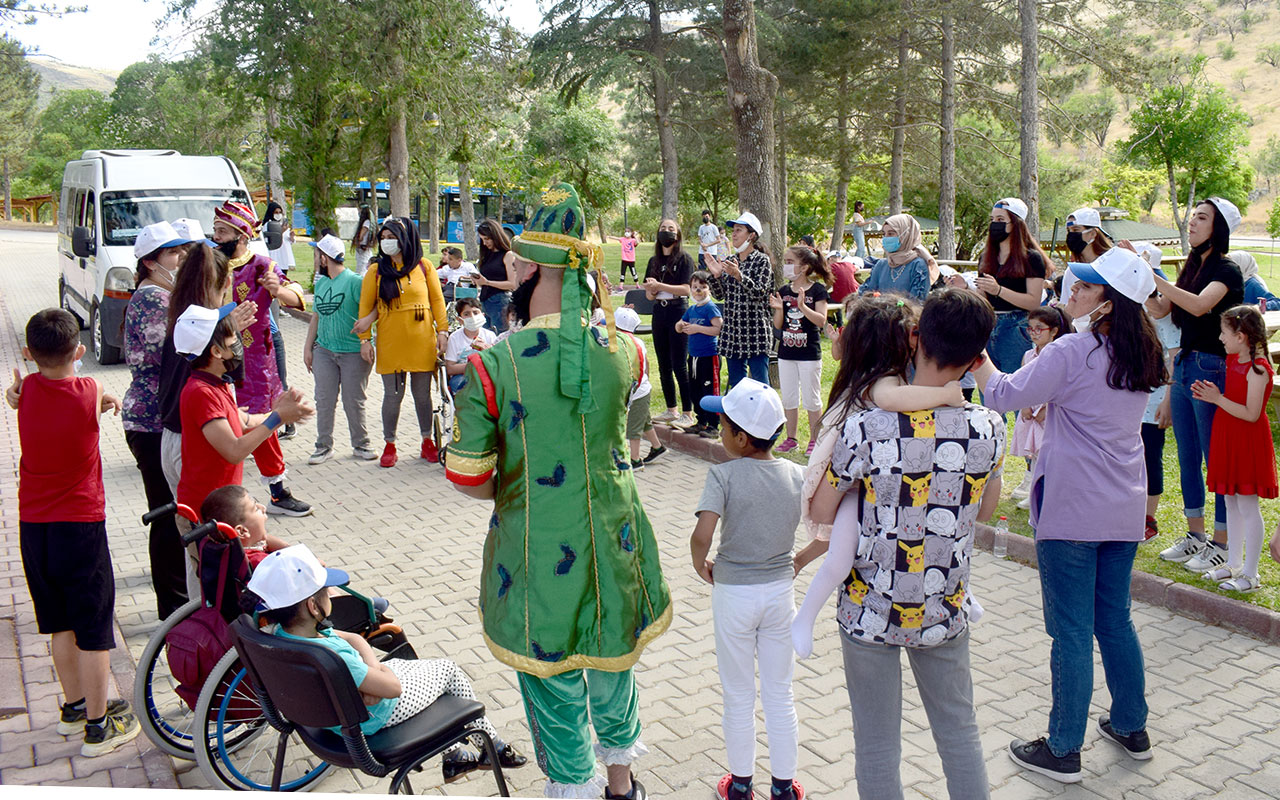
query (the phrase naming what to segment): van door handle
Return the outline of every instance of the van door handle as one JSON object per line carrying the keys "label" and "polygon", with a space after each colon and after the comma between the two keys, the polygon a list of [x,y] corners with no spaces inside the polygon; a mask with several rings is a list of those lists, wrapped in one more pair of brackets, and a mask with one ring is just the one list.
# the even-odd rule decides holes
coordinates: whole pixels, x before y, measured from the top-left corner
{"label": "van door handle", "polygon": [[86,269],[86,259],[80,257],[79,261],[79,265],[81,269]]}

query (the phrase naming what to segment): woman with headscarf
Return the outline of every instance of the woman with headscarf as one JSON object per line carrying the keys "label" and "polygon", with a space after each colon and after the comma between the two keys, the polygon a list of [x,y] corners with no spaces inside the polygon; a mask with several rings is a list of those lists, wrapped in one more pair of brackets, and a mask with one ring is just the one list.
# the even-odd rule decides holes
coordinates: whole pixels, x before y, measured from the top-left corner
{"label": "woman with headscarf", "polygon": [[1270,292],[1266,284],[1259,276],[1259,268],[1253,255],[1247,251],[1237,250],[1229,253],[1228,258],[1238,266],[1242,274],[1244,295],[1244,304],[1257,306],[1262,300],[1266,300],[1266,311],[1280,310],[1280,298]]}
{"label": "woman with headscarf", "polygon": [[431,380],[437,366],[437,355],[443,353],[449,336],[444,298],[436,269],[423,255],[418,233],[409,217],[391,217],[384,221],[379,231],[380,254],[375,267],[368,270],[363,278],[359,313],[362,318],[376,313],[377,340],[374,344],[372,328],[358,321],[356,330],[361,340],[361,356],[383,377],[384,389],[382,420],[385,447],[379,463],[383,467],[393,467],[398,460],[395,444],[399,415],[407,382],[412,392],[422,440],[420,456],[430,462],[438,463],[439,455],[432,437],[433,415]]}
{"label": "woman with headscarf", "polygon": [[888,218],[884,224],[882,245],[887,257],[873,262],[870,276],[858,289],[859,294],[881,293],[894,293],[912,296],[922,303],[931,288],[929,264],[921,250],[922,240],[919,224],[912,215],[898,214]]}
{"label": "woman with headscarf", "polygon": [[1196,575],[1226,565],[1226,509],[1222,495],[1215,495],[1215,520],[1212,541],[1206,541],[1204,513],[1206,482],[1202,467],[1207,466],[1213,422],[1217,405],[1195,398],[1190,388],[1198,381],[1209,381],[1224,391],[1226,376],[1226,351],[1220,338],[1222,313],[1244,300],[1243,281],[1239,268],[1227,257],[1231,232],[1240,220],[1239,210],[1229,201],[1214,196],[1198,204],[1188,223],[1188,239],[1192,249],[1175,284],[1156,275],[1160,311],[1171,307],[1173,320],[1181,330],[1180,349],[1176,359],[1172,385],[1157,414],[1171,419],[1177,448],[1181,484],[1188,535],[1160,553],[1162,559],[1181,564]]}

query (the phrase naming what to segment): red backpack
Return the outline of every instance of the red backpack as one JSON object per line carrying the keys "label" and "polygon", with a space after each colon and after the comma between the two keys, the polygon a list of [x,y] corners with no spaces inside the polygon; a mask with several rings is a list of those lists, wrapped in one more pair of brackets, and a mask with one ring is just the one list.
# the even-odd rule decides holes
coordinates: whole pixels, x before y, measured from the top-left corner
{"label": "red backpack", "polygon": [[221,559],[215,601],[212,606],[205,605],[173,627],[166,637],[167,658],[172,676],[177,681],[176,692],[186,704],[194,710],[203,685],[219,661],[233,646],[229,626],[221,612],[231,556],[224,551]]}

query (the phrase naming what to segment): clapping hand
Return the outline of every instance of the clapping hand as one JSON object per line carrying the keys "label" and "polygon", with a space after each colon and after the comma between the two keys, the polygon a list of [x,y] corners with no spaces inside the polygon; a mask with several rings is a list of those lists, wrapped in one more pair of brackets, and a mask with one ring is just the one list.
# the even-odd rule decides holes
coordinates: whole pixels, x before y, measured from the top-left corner
{"label": "clapping hand", "polygon": [[237,332],[241,332],[251,326],[255,320],[258,307],[255,301],[244,301],[236,306],[230,314],[233,326]]}
{"label": "clapping hand", "polygon": [[998,294],[1000,287],[996,280],[992,276],[985,274],[980,274],[975,277],[975,285],[981,291],[991,295]]}
{"label": "clapping hand", "polygon": [[1197,380],[1192,384],[1191,389],[1192,394],[1195,399],[1217,405],[1222,398],[1222,394],[1215,384],[1211,382],[1203,380]]}
{"label": "clapping hand", "polygon": [[778,293],[774,293],[769,296],[768,302],[771,309],[777,310],[781,310],[785,307],[781,297]]}
{"label": "clapping hand", "polygon": [[15,367],[13,370],[14,380],[13,384],[6,389],[6,400],[11,408],[17,409],[20,397],[23,378],[19,369]]}

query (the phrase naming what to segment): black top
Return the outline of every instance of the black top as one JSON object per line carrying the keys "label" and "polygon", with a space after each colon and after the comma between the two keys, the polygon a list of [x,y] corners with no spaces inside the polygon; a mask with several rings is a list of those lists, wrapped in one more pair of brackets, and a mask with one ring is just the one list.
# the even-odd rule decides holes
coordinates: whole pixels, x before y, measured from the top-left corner
{"label": "black top", "polygon": [[1181,330],[1181,347],[1183,351],[1191,350],[1217,355],[1225,358],[1225,349],[1219,338],[1221,315],[1230,308],[1243,302],[1244,296],[1242,275],[1238,267],[1226,257],[1214,254],[1202,264],[1196,279],[1190,286],[1182,287],[1197,295],[1212,282],[1222,282],[1227,288],[1227,292],[1211,311],[1196,317],[1175,304],[1172,309],[1173,319]]}
{"label": "black top", "polygon": [[[820,329],[798,309],[798,295],[789,283],[777,290],[783,301],[783,323],[778,351],[778,359],[801,361],[815,361],[821,359],[821,342]],[[812,309],[816,303],[830,300],[827,288],[822,283],[814,283],[805,290],[805,304]]]}
{"label": "black top", "polygon": [[[1000,286],[1013,292],[1027,293],[1027,278],[1046,278],[1046,272],[1045,263],[1038,252],[1028,252],[1026,269],[1024,277],[1003,277],[993,276]],[[995,294],[988,294],[987,298],[996,312],[1009,311],[1026,311]]]}
{"label": "black top", "polygon": [[[653,278],[659,282],[672,285],[688,284],[695,269],[693,259],[681,249],[668,256],[657,252],[649,259],[643,279]],[[675,301],[682,302],[687,298],[683,296],[676,296]]]}
{"label": "black top", "polygon": [[166,337],[162,350],[159,381],[159,404],[162,423],[164,428],[174,433],[181,434],[180,395],[191,373],[190,362],[183,356],[176,353],[173,336],[171,332]]}
{"label": "black top", "polygon": [[[489,251],[485,256],[478,267],[480,274],[486,279],[492,281],[506,281],[508,277],[504,261],[505,251]],[[495,295],[500,294],[506,291],[489,286],[483,286],[480,292],[480,300],[484,301]]]}

